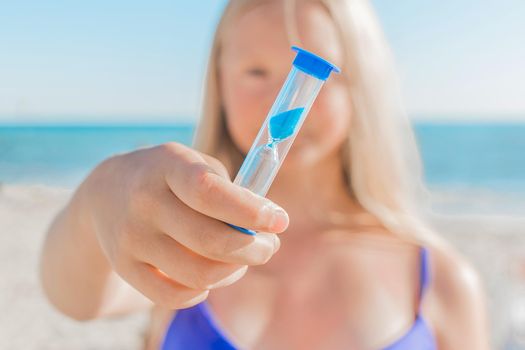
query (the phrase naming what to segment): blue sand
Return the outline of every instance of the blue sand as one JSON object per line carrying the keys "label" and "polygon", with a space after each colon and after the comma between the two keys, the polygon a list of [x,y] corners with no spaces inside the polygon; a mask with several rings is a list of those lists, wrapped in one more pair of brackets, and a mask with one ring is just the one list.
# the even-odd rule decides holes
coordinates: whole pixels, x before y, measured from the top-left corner
{"label": "blue sand", "polygon": [[293,109],[275,115],[270,118],[269,127],[270,134],[271,138],[275,141],[279,141],[291,136],[294,132],[298,122],[304,110],[304,107],[301,107]]}

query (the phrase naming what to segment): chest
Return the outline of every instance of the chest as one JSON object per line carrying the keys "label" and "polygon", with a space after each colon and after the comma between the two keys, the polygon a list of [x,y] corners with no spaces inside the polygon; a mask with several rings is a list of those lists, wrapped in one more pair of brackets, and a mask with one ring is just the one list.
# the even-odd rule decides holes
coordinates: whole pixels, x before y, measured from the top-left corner
{"label": "chest", "polygon": [[286,262],[277,260],[260,269],[255,268],[236,284],[213,291],[207,302],[217,323],[232,340],[243,348],[258,349],[316,349],[331,348],[376,349],[407,330],[414,321],[417,306],[418,274],[418,258],[412,254],[396,254],[374,250],[357,252],[338,246],[316,254],[312,251],[295,252],[294,259]]}

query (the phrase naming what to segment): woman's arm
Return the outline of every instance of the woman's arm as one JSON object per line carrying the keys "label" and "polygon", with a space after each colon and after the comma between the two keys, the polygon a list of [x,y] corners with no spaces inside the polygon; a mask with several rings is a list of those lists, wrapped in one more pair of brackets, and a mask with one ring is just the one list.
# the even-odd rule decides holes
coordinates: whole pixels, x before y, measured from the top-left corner
{"label": "woman's arm", "polygon": [[71,317],[78,320],[87,320],[99,317],[121,314],[147,307],[152,304],[149,300],[129,285],[114,272],[102,251],[97,240],[91,221],[88,203],[97,188],[97,179],[102,163],[79,187],[68,204],[57,216],[48,230],[41,255],[40,272],[41,280],[44,291],[50,301],[58,310]]}
{"label": "woman's arm", "polygon": [[[288,217],[285,211],[269,200],[232,183],[224,166],[217,160],[178,143],[169,143],[109,158],[97,167],[81,185],[67,206],[51,225],[44,245],[41,262],[41,275],[43,287],[50,301],[60,310],[71,317],[82,320],[126,312],[151,305],[145,296],[154,303],[169,309],[179,309],[192,306],[204,300],[212,289],[230,285],[243,277],[249,266],[265,264],[277,251],[281,243],[276,233],[283,232],[288,224]],[[256,236],[241,234],[224,222],[258,231]]]}
{"label": "woman's arm", "polygon": [[490,343],[490,336],[484,291],[481,280],[476,270],[466,261],[450,248],[433,250],[434,275],[433,282],[434,306],[431,311],[434,319],[434,324],[439,350],[468,349],[487,350],[491,348]]}

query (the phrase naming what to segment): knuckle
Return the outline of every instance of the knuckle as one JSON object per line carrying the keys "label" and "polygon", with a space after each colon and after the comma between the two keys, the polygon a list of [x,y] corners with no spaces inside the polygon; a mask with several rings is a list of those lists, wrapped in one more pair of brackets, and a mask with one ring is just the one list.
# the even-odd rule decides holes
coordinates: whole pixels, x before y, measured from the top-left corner
{"label": "knuckle", "polygon": [[159,152],[171,155],[176,155],[181,154],[179,153],[183,151],[183,145],[177,142],[167,142],[158,146],[157,145]]}
{"label": "knuckle", "polygon": [[201,164],[195,166],[191,173],[191,177],[190,182],[193,186],[191,187],[194,192],[194,199],[201,204],[204,204],[209,199],[211,195],[217,193],[217,184],[213,174],[206,167]]}
{"label": "knuckle", "polygon": [[254,228],[258,228],[260,226],[264,223],[264,220],[262,211],[254,206],[249,207],[251,208],[247,208],[246,212],[244,213],[243,214],[248,221],[252,224]]}
{"label": "knuckle", "polygon": [[222,162],[215,158],[210,156],[206,156],[206,159],[209,164],[217,173],[226,178],[231,179],[231,177],[228,171],[228,170]]}

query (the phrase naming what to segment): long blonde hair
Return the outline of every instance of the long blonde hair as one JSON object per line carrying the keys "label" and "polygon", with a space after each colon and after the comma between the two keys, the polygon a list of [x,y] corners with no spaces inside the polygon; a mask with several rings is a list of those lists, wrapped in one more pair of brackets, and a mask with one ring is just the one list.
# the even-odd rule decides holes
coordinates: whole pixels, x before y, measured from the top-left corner
{"label": "long blonde hair", "polygon": [[[347,67],[348,85],[353,105],[352,126],[342,152],[345,173],[350,187],[349,192],[365,209],[375,216],[391,231],[413,241],[426,243],[437,240],[437,236],[421,221],[420,203],[426,193],[422,181],[421,163],[413,131],[403,106],[390,50],[373,9],[367,0],[310,0],[322,4],[329,12],[339,32],[344,53],[343,67]],[[226,7],[213,40],[207,73],[200,121],[194,137],[194,147],[200,151],[216,157],[225,163],[231,175],[236,173],[242,163],[242,154],[235,146],[226,128],[224,111],[221,102],[218,73],[218,60],[225,29],[233,19],[265,0],[231,0]],[[297,41],[293,11],[298,0],[283,0],[288,36]]]}

